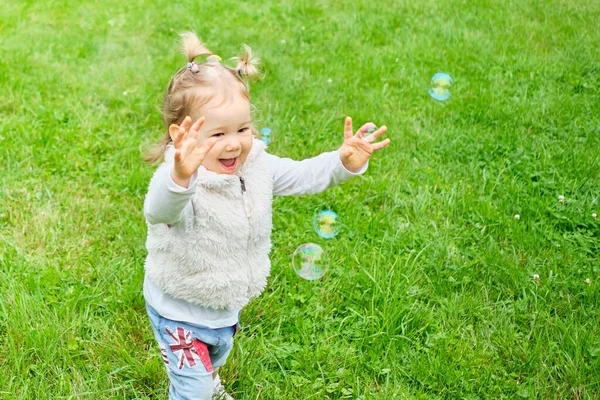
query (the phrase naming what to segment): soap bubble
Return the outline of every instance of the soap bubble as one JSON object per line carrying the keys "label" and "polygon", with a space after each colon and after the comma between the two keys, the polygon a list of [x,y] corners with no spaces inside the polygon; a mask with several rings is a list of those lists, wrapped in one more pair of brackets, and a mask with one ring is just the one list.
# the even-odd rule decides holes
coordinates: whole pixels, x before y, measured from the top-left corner
{"label": "soap bubble", "polygon": [[264,142],[267,145],[271,143],[271,134],[272,132],[270,128],[264,127],[259,132],[260,136],[260,140]]}
{"label": "soap bubble", "polygon": [[224,72],[225,68],[220,64],[221,58],[216,55],[210,55],[207,59],[205,66],[203,70],[204,75],[210,77],[216,77],[220,75]]}
{"label": "soap bubble", "polygon": [[296,273],[302,278],[308,280],[315,280],[320,278],[326,274],[329,268],[329,260],[326,252],[319,245],[312,243],[306,243],[298,247],[293,254],[292,261],[293,267]]}
{"label": "soap bubble", "polygon": [[319,236],[323,238],[330,239],[336,236],[339,232],[341,228],[341,223],[339,218],[337,214],[330,210],[325,210],[320,212],[314,217],[313,222],[313,226],[315,231]]}
{"label": "soap bubble", "polygon": [[373,123],[369,123],[367,124],[366,125],[367,133],[370,134],[376,131],[379,128]]}
{"label": "soap bubble", "polygon": [[429,94],[433,99],[442,101],[450,98],[451,94],[449,90],[453,83],[452,78],[448,74],[439,72],[434,75],[431,80],[431,87],[429,90]]}
{"label": "soap bubble", "polygon": [[372,135],[378,128],[374,123],[370,122],[365,125],[366,132],[363,135],[363,140],[367,141],[368,142],[372,142],[376,139]]}

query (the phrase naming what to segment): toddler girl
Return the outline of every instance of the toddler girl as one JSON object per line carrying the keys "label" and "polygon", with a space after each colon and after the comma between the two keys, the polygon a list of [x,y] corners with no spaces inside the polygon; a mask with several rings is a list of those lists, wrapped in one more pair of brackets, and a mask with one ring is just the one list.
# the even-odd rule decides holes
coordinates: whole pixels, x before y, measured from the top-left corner
{"label": "toddler girl", "polygon": [[[257,61],[247,45],[235,68],[225,65],[203,45],[193,32],[182,34],[183,50],[189,62],[171,78],[164,97],[162,113],[167,133],[157,146],[145,155],[148,162],[163,160],[151,179],[144,206],[144,212],[148,227],[147,247],[148,255],[145,264],[144,296],[150,321],[170,380],[169,399],[232,399],[221,385],[217,371],[225,362],[231,350],[241,309],[265,289],[270,271],[269,253],[271,248],[272,210],[272,195],[292,195],[318,193],[365,171],[371,154],[389,144],[389,139],[374,143],[386,130],[384,126],[363,138],[367,125],[353,135],[351,118],[346,118],[343,143],[341,149],[299,162],[267,153],[263,142],[254,138],[249,91],[245,78],[258,76]],[[206,55],[205,62],[195,60]]]}

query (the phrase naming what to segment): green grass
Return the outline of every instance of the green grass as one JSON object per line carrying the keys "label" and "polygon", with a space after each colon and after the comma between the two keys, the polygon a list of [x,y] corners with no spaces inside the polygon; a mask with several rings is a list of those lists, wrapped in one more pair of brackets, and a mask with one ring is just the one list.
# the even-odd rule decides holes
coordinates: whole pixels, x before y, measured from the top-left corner
{"label": "green grass", "polygon": [[[237,55],[241,43],[248,43],[263,60],[266,79],[251,86],[258,127],[269,126],[275,134],[271,153],[302,159],[338,147],[342,141],[343,116],[388,125],[392,145],[374,157],[365,176],[316,196],[275,199],[272,275],[266,292],[245,309],[235,351],[221,373],[230,392],[238,399],[592,399],[600,397],[600,221],[591,217],[600,211],[600,69],[598,17],[600,10],[597,0],[358,1],[203,2],[37,1],[4,2],[0,9],[0,316],[0,399],[131,399],[166,398],[168,381],[146,317],[141,292],[146,228],[141,210],[152,167],[142,164],[139,148],[162,136],[159,101],[170,76],[186,62],[176,51],[179,30],[193,29],[224,59]],[[291,253],[304,242],[321,243],[331,258],[330,274],[316,282],[301,281],[291,269]],[[325,207],[337,211],[346,226],[334,240],[320,240],[312,230],[312,215]],[[451,100],[437,103],[426,94],[431,76],[440,70],[449,73],[455,81]]]}

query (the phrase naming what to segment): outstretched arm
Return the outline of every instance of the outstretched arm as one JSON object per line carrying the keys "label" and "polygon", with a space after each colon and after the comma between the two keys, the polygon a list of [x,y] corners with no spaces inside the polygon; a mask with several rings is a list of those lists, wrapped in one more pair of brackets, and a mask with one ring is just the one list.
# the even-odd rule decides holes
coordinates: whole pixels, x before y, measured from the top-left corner
{"label": "outstretched arm", "polygon": [[343,145],[339,150],[320,154],[321,155],[300,161],[296,161],[288,158],[280,158],[267,153],[267,162],[272,165],[274,183],[273,194],[282,196],[291,195],[312,194],[319,193],[330,187],[334,186],[366,171],[370,155],[375,151],[388,145],[390,139],[377,143],[371,143],[385,133],[386,129],[385,125],[364,138],[362,134],[367,132],[370,124],[363,125],[356,134],[352,136],[352,127],[351,118],[347,117],[344,134],[345,138]]}

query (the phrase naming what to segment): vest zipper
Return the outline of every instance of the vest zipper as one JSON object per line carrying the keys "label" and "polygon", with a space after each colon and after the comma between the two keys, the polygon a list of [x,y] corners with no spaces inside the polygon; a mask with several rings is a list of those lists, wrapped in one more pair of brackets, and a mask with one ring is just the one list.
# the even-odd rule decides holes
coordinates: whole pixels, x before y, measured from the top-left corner
{"label": "vest zipper", "polygon": [[[249,227],[248,237],[247,244],[247,251],[248,251],[250,244],[250,232],[251,228],[250,219],[248,214],[248,210],[246,210],[246,201],[242,196],[242,201],[244,205],[245,213],[248,219]],[[241,192],[243,196],[246,192],[246,189],[245,182],[244,178],[240,176],[239,178],[241,186]],[[248,264],[247,274],[249,286],[251,283],[253,278],[251,268]],[[247,254],[247,259],[249,259],[249,257]],[[249,287],[248,290],[249,292]]]}

